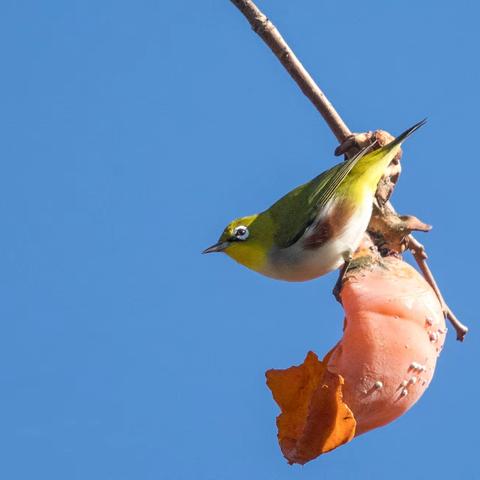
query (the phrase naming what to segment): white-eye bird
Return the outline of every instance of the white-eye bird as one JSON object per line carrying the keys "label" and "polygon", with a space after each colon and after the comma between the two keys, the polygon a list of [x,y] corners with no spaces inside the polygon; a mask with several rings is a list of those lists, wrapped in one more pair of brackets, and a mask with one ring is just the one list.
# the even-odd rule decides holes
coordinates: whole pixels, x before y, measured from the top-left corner
{"label": "white-eye bird", "polygon": [[290,281],[306,281],[323,275],[348,263],[361,241],[362,237],[368,226],[372,212],[374,196],[379,182],[387,167],[398,152],[403,141],[424,124],[425,119],[410,128],[382,148],[372,151],[367,147],[351,158],[337,165],[288,193],[262,213],[239,218],[228,224],[216,244],[206,249],[203,253],[223,252],[241,264],[268,277]]}

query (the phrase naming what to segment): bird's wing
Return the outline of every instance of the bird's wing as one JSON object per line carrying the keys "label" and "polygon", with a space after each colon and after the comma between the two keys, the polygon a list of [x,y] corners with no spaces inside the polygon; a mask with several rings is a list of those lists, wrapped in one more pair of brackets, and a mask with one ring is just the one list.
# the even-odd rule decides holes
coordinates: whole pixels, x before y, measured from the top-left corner
{"label": "bird's wing", "polygon": [[309,182],[288,193],[268,209],[276,227],[275,236],[275,244],[281,248],[289,247],[302,237],[306,230],[314,221],[332,198],[336,190],[359,160],[373,147],[371,145],[364,148],[354,156],[324,172]]}

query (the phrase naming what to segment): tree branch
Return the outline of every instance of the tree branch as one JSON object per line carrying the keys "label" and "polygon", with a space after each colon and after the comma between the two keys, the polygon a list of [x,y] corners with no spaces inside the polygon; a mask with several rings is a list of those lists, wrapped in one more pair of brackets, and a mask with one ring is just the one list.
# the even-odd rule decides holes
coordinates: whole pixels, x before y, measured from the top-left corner
{"label": "tree branch", "polygon": [[320,113],[335,136],[341,144],[352,134],[333,106],[298,59],[271,21],[265,16],[251,0],[231,0],[234,5],[242,12],[254,30],[270,48],[303,92],[310,100]]}
{"label": "tree branch", "polygon": [[456,331],[457,336],[456,337],[458,341],[463,341],[465,336],[468,331],[468,328],[460,322],[445,302],[442,294],[426,262],[427,256],[424,246],[417,241],[411,234],[408,238],[409,243],[408,247],[411,251],[415,259],[425,278],[432,287],[436,294],[440,302],[445,316],[449,320]]}
{"label": "tree branch", "polygon": [[[302,91],[310,100],[320,113],[341,145],[335,151],[336,155],[351,153],[352,149],[358,147],[358,142],[366,141],[376,134],[365,134],[353,135],[338,113],[293,52],[274,25],[258,8],[252,0],[230,0],[242,12],[254,30],[270,48]],[[424,277],[436,293],[445,314],[455,328],[457,335],[457,340],[462,341],[468,330],[455,316],[446,303],[426,262],[427,257],[424,247],[410,234],[411,229],[401,239],[400,243],[410,249]],[[390,177],[390,192],[385,199],[386,211],[396,213],[388,198],[398,178],[398,171],[394,177]],[[385,225],[388,225],[388,220],[383,218]],[[404,217],[398,217],[400,221],[404,221]],[[425,227],[415,229],[425,231]],[[382,210],[380,210],[378,214],[382,216]]]}

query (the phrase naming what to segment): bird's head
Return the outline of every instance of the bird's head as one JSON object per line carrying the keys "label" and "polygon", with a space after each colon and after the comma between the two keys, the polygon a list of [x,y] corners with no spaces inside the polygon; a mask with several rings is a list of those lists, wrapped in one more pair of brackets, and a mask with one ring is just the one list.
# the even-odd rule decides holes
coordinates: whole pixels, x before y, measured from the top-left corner
{"label": "bird's head", "polygon": [[224,252],[233,259],[249,268],[257,271],[261,271],[267,260],[268,253],[273,243],[273,237],[274,233],[272,223],[267,213],[253,215],[239,218],[229,223],[221,235],[217,243],[206,249],[202,253]]}

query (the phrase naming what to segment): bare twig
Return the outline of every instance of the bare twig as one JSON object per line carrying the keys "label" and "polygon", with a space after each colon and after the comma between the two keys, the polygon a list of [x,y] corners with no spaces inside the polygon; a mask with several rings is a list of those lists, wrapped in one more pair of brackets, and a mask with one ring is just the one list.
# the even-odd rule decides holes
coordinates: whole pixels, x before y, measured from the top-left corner
{"label": "bare twig", "polygon": [[411,251],[415,259],[425,278],[435,292],[439,300],[445,315],[449,320],[455,329],[457,336],[457,340],[463,341],[465,336],[468,331],[467,327],[461,323],[450,309],[446,303],[426,261],[428,257],[422,244],[417,241],[412,235],[409,235],[408,240],[408,247]]}
{"label": "bare twig", "polygon": [[270,48],[303,92],[310,100],[321,114],[340,144],[352,134],[333,106],[298,59],[276,28],[251,0],[231,0],[234,5],[242,12],[251,25],[254,30]]}
{"label": "bare twig", "polygon": [[[270,48],[302,91],[306,95],[321,114],[340,144],[335,153],[339,155],[344,153],[348,154],[350,149],[355,147],[356,139],[333,106],[304,67],[273,24],[258,8],[252,0],[230,0],[234,5],[242,12],[254,30]],[[446,303],[426,262],[427,255],[423,246],[411,234],[406,237],[406,245],[411,251],[426,280],[434,290],[442,306],[445,315],[453,325],[457,333],[457,340],[462,341],[468,330],[455,316]],[[387,198],[385,203],[393,212],[394,210]]]}

